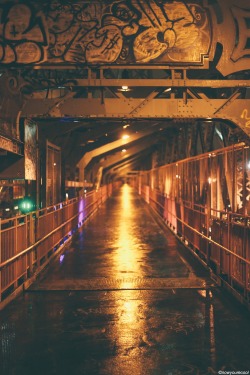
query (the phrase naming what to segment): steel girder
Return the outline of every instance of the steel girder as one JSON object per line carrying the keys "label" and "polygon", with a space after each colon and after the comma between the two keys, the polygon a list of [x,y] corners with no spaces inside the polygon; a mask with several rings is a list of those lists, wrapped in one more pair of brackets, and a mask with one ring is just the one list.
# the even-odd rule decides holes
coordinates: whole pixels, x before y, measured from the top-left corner
{"label": "steel girder", "polygon": [[130,146],[128,143],[128,148],[125,150],[119,151],[113,154],[105,156],[104,159],[102,154],[100,157],[101,159],[96,161],[95,166],[90,169],[93,171],[95,170],[100,171],[100,169],[105,170],[105,174],[109,173],[109,170],[114,167],[121,164],[122,165],[131,163],[131,159],[140,157],[142,152],[146,149],[149,149],[152,145],[156,143],[158,139],[157,137],[152,137],[144,137],[137,140],[136,145]]}
{"label": "steel girder", "polygon": [[140,133],[136,133],[132,135],[127,139],[120,139],[116,141],[109,143],[106,144],[100,147],[93,149],[93,150],[86,153],[84,155],[78,164],[79,170],[79,175],[80,181],[84,181],[84,175],[85,169],[92,159],[101,155],[105,155],[109,152],[127,145],[139,140],[154,133],[157,130],[153,127]]}
{"label": "steel girder", "polygon": [[29,117],[44,117],[51,116],[55,118],[67,117],[94,118],[102,119],[106,118],[129,119],[143,118],[148,119],[220,119],[233,122],[250,137],[250,99],[238,99],[235,94],[233,97],[226,99],[211,99],[207,98],[201,99],[180,99],[166,98],[162,99],[156,98],[145,99],[129,98],[118,99],[106,98],[103,103],[98,99],[91,98],[85,99],[70,99],[64,102],[60,105],[57,105],[57,101],[52,99],[39,100],[35,99],[30,99],[25,106],[22,112],[22,116]]}
{"label": "steel girder", "polygon": [[106,157],[104,161],[99,162],[101,166],[105,169],[109,168],[114,165],[118,163],[122,163],[125,162],[134,155],[135,155],[148,148],[158,140],[155,138],[148,138],[144,140],[138,145],[131,147],[123,154],[120,152],[117,153]]}

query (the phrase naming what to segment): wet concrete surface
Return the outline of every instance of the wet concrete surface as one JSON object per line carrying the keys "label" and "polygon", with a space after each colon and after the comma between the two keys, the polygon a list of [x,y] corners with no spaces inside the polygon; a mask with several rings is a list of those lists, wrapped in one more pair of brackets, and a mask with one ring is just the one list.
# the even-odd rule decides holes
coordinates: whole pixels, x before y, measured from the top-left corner
{"label": "wet concrete surface", "polygon": [[54,374],[69,375],[175,375],[190,374],[201,375],[222,373],[226,371],[250,371],[250,324],[249,313],[210,280],[208,273],[185,253],[182,246],[170,232],[163,233],[148,211],[145,205],[131,188],[125,184],[83,228],[80,232],[27,293],[19,297],[0,312],[0,334],[1,338],[0,359],[0,375],[50,375]]}

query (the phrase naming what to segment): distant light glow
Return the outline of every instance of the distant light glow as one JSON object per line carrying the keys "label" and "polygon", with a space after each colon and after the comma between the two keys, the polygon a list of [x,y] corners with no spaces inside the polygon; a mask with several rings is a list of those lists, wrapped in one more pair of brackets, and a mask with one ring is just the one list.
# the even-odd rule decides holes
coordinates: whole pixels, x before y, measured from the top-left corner
{"label": "distant light glow", "polygon": [[127,134],[124,134],[122,137],[123,140],[126,140],[130,138],[131,137]]}
{"label": "distant light glow", "polygon": [[66,194],[66,198],[67,200],[69,196],[67,192]]}
{"label": "distant light glow", "polygon": [[212,180],[210,176],[208,179],[208,183],[211,184]]}
{"label": "distant light glow", "polygon": [[122,149],[122,152],[125,153],[126,151],[126,149]]}
{"label": "distant light glow", "polygon": [[129,124],[124,124],[126,125],[123,125],[124,130],[125,129],[130,126]]}
{"label": "distant light glow", "polygon": [[10,211],[10,208],[6,208],[5,211],[8,212]]}
{"label": "distant light glow", "polygon": [[56,166],[56,163],[54,161],[53,165]]}
{"label": "distant light glow", "polygon": [[62,254],[59,259],[60,264],[62,264],[65,257],[65,256],[66,255]]}
{"label": "distant light glow", "polygon": [[31,211],[33,207],[33,205],[32,201],[28,198],[24,198],[20,204],[20,209],[22,212],[23,213],[27,213]]}
{"label": "distant light glow", "polygon": [[169,92],[173,89],[172,88],[168,88],[164,90],[164,93]]}
{"label": "distant light glow", "polygon": [[78,214],[79,212],[78,220],[78,224],[79,222],[80,226],[83,221],[85,217],[85,199],[83,198],[81,199],[80,199],[78,207]]}
{"label": "distant light glow", "polygon": [[247,166],[248,169],[250,169],[250,161],[248,161]]}

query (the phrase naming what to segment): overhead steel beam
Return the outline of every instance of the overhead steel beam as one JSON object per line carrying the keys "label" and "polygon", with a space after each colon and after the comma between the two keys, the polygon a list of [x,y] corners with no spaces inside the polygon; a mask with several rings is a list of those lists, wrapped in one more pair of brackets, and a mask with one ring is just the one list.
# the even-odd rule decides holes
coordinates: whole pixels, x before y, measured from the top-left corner
{"label": "overhead steel beam", "polygon": [[140,144],[133,147],[130,147],[124,154],[121,152],[108,156],[104,161],[100,161],[100,163],[99,163],[104,169],[109,167],[119,162],[124,162],[128,159],[144,150],[148,148],[157,141],[157,137],[149,138],[148,138]]}
{"label": "overhead steel beam", "polygon": [[[50,116],[56,118],[67,117],[88,119],[93,118],[103,119],[106,118],[129,119],[188,119],[219,119],[231,121],[239,127],[250,137],[250,99],[237,99],[235,96],[228,99],[210,99],[206,98],[200,99],[176,99],[172,98],[168,99],[152,99],[148,100],[143,99],[127,98],[121,99],[109,98],[105,99],[103,103],[98,99],[91,98],[87,99],[70,99],[57,106],[52,104],[57,102],[52,99],[38,100],[32,99],[27,103],[22,112],[22,116],[29,117],[46,117]],[[52,107],[57,109],[51,113],[49,112]]]}
{"label": "overhead steel beam", "polygon": [[138,160],[144,156],[150,153],[150,149],[146,149],[135,155],[131,158],[129,160],[125,160],[117,163],[110,168],[105,171],[104,174],[117,173],[118,170],[121,170],[130,166],[136,163],[137,161]]}
{"label": "overhead steel beam", "polygon": [[[127,163],[134,158],[139,156],[145,149],[149,149],[152,145],[158,141],[158,137],[155,137],[149,136],[144,138],[137,141],[135,146],[129,147],[125,152],[121,150],[110,155],[108,155],[103,158],[103,155],[100,155],[99,158],[91,168],[92,173],[96,174],[97,175],[101,168],[106,170],[106,169],[117,166],[118,164],[122,164]],[[97,176],[95,179],[98,180]]]}
{"label": "overhead steel beam", "polygon": [[[78,79],[74,80],[74,86],[87,87],[120,87],[124,86],[133,87],[184,87],[222,88],[245,87],[250,87],[250,80],[227,80],[193,79],[167,79],[169,78],[159,79],[152,78],[150,79],[146,78],[138,79],[93,79]],[[69,86],[73,84],[69,84]],[[134,68],[137,69],[137,67]]]}
{"label": "overhead steel beam", "polygon": [[24,151],[23,149],[24,147],[22,142],[21,141],[8,138],[4,137],[1,134],[0,136],[0,151],[2,150],[6,151],[23,156],[24,155]]}
{"label": "overhead steel beam", "polygon": [[115,176],[113,175],[120,176],[125,176],[129,173],[131,173],[132,168],[135,164],[137,160],[136,160],[131,161],[131,162],[119,167],[115,169],[113,168],[109,170],[108,171],[105,175],[104,173],[104,177],[105,179],[107,175]]}
{"label": "overhead steel beam", "polygon": [[77,166],[78,166],[79,170],[79,177],[80,181],[84,181],[84,171],[86,167],[93,158],[102,155],[118,148],[126,145],[136,141],[153,133],[156,131],[156,127],[151,127],[151,128],[140,133],[136,133],[132,135],[127,139],[119,139],[116,141],[107,144],[86,153],[85,154],[79,162]]}

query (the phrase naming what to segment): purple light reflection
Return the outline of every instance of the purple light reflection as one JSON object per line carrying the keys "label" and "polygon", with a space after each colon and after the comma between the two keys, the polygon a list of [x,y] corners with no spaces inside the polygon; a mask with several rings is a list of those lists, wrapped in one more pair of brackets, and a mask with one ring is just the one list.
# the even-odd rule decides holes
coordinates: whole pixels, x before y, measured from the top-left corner
{"label": "purple light reflection", "polygon": [[61,255],[60,256],[59,260],[60,264],[62,264],[65,257],[65,255],[63,254]]}
{"label": "purple light reflection", "polygon": [[78,211],[79,214],[78,219],[78,225],[81,225],[85,218],[85,199],[81,198],[79,202]]}

